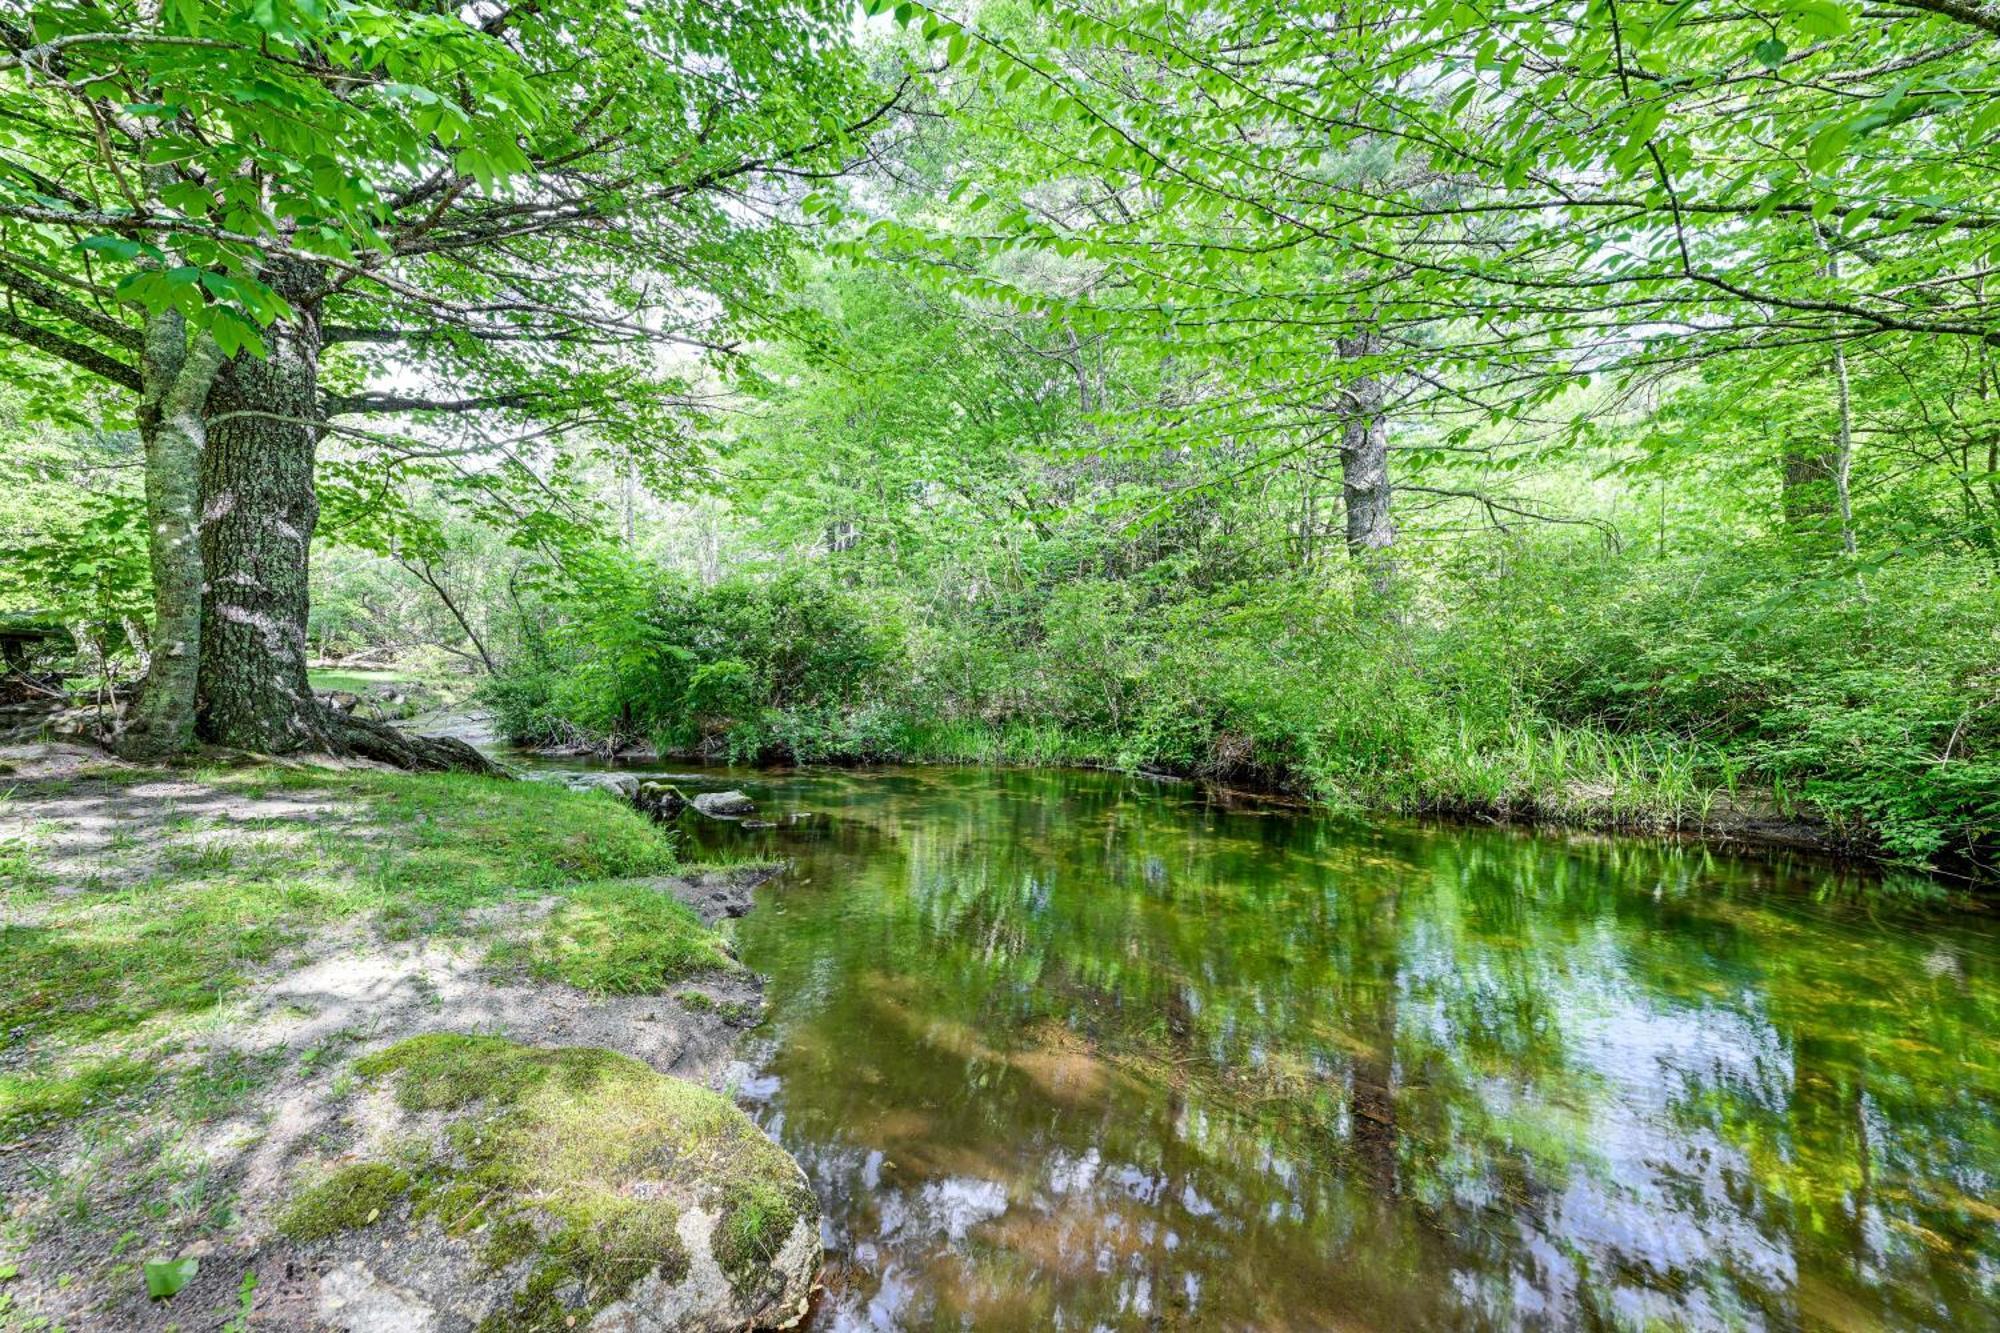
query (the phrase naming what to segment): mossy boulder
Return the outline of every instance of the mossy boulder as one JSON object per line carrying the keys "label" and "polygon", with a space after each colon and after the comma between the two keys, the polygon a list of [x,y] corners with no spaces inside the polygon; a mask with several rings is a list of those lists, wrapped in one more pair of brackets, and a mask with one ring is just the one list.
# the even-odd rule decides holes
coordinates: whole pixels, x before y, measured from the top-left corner
{"label": "mossy boulder", "polygon": [[533,1048],[495,1037],[434,1034],[407,1040],[359,1062],[365,1141],[339,1164],[304,1168],[296,1196],[277,1220],[280,1233],[312,1253],[319,1276],[315,1315],[323,1326],[349,1330],[595,1330],[624,1333],[788,1327],[801,1316],[821,1261],[817,1205],[797,1164],[726,1099],[624,1055],[588,1048]]}

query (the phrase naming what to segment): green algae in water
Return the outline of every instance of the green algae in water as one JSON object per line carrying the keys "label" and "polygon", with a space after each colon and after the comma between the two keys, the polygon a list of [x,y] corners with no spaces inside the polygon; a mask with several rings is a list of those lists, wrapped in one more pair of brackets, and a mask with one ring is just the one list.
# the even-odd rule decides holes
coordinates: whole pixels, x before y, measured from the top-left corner
{"label": "green algae in water", "polygon": [[773,818],[803,808],[827,817],[761,834],[689,819],[689,854],[781,855],[797,862],[739,925],[743,962],[771,977],[760,1067],[741,1089],[756,1115],[806,1166],[828,1214],[830,1294],[816,1328],[867,1318],[902,1327],[1501,1328],[1996,1329],[2000,1318],[2000,936],[1991,913],[1807,861],[1591,836],[1325,819],[1297,811],[1210,802],[1197,788],[1081,773],[892,769],[731,775]]}

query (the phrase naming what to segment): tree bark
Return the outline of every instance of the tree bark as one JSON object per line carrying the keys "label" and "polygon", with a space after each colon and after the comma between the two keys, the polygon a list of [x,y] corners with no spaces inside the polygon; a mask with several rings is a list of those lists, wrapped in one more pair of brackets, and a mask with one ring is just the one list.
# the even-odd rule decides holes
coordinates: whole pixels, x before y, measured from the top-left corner
{"label": "tree bark", "polygon": [[190,344],[185,319],[175,310],[147,318],[142,353],[142,398],[137,415],[145,454],[145,490],[154,615],[145,680],[117,748],[130,759],[157,758],[189,750],[195,740],[198,675],[202,637],[204,568],[197,521],[200,474],[205,441],[203,407],[222,360],[211,336],[197,333]]}
{"label": "tree bark", "polygon": [[306,673],[310,543],[319,517],[313,466],[325,415],[316,377],[322,344],[319,303],[324,291],[324,272],[314,264],[287,259],[262,276],[292,306],[293,315],[267,329],[265,356],[240,355],[220,365],[207,398],[207,446],[200,471],[200,550],[207,581],[201,608],[197,734],[205,742],[272,755],[312,751],[357,755],[418,771],[504,772],[461,740],[413,736],[388,726],[337,714],[317,701]]}
{"label": "tree bark", "polygon": [[306,676],[309,547],[319,512],[313,474],[320,408],[317,384],[321,274],[316,266],[288,261],[265,273],[264,280],[293,306],[294,315],[267,329],[265,357],[240,354],[222,366],[208,400],[208,445],[201,472],[201,549],[208,576],[202,628],[198,735],[207,742],[272,754],[332,749],[332,736]]}
{"label": "tree bark", "polygon": [[1837,499],[1834,479],[1838,464],[1835,451],[1816,441],[1787,441],[1782,445],[1780,490],[1781,510],[1786,526],[1794,531],[1823,533],[1829,530],[1836,508]]}
{"label": "tree bark", "polygon": [[[1388,457],[1388,438],[1384,408],[1388,388],[1380,375],[1364,375],[1347,387],[1343,409],[1344,427],[1341,451],[1341,474],[1346,516],[1345,537],[1351,560],[1366,573],[1372,591],[1380,597],[1390,593],[1396,568],[1391,551],[1396,538],[1392,512],[1393,490]],[[1342,357],[1357,358],[1371,355],[1377,348],[1372,334],[1340,340]]]}

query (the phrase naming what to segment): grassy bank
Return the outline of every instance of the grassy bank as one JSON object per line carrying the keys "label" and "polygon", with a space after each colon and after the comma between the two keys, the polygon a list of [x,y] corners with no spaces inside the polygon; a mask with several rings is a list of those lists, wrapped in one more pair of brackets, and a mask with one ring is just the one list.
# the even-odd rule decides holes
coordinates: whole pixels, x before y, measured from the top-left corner
{"label": "grassy bank", "polygon": [[[595,916],[616,909],[619,881],[675,869],[673,846],[644,818],[608,797],[579,796],[557,787],[455,776],[256,769],[170,773],[107,767],[53,781],[20,783],[0,803],[0,815],[69,805],[117,821],[93,845],[52,850],[34,819],[17,819],[0,845],[0,933],[0,1024],[17,1056],[0,1080],[0,1140],[153,1083],[190,1026],[240,997],[259,973],[326,933],[355,928],[389,940],[478,938],[491,932],[480,909],[553,894]],[[689,972],[721,962],[711,936],[686,909],[653,895],[648,910],[624,909],[622,950],[657,949]],[[556,980],[588,966],[588,950],[550,974]]]}
{"label": "grassy bank", "polygon": [[[1814,818],[1813,812],[1785,807],[1735,781],[1726,756],[1667,737],[1633,737],[1551,723],[1517,723],[1496,737],[1461,726],[1389,769],[1317,775],[1301,770],[1289,758],[1240,744],[1230,756],[1193,756],[1148,749],[1128,736],[1094,735],[1045,724],[997,724],[963,719],[942,723],[910,722],[895,728],[896,740],[880,758],[909,762],[1075,765],[1199,778],[1294,795],[1341,810],[1493,817],[1649,832],[1740,832],[1736,812],[1753,803],[1779,817]],[[1819,824],[1828,846],[1846,845],[1842,829]]]}
{"label": "grassy bank", "polygon": [[[31,747],[0,758],[13,767],[0,781],[0,1177],[11,1206],[0,1227],[0,1327],[194,1327],[289,1261],[268,1249],[302,1170],[285,1164],[340,1150],[359,1057],[391,1040],[468,1027],[551,1048],[611,1048],[664,1067],[722,1058],[758,995],[724,937],[673,896],[678,859],[667,834],[614,797],[546,784],[289,767],[153,770],[89,760],[82,751]],[[235,1255],[226,1283],[170,1306],[146,1300],[140,1265],[163,1255]],[[703,1092],[727,1120],[728,1102]]]}

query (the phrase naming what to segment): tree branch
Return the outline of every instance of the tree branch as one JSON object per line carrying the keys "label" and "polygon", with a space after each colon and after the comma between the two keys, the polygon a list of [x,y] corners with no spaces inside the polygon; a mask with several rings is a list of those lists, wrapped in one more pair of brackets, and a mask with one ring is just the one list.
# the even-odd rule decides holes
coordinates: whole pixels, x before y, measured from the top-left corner
{"label": "tree branch", "polygon": [[1992,3],[1981,3],[1977,0],[1890,0],[1891,4],[1900,8],[1915,9],[1946,18],[1952,21],[1979,28],[2000,38],[2000,6]]}
{"label": "tree branch", "polygon": [[45,354],[71,364],[136,393],[143,392],[143,382],[139,370],[107,353],[21,319],[10,311],[0,311],[0,335],[9,336]]}
{"label": "tree branch", "polygon": [[484,410],[527,407],[550,396],[542,391],[478,396],[447,400],[425,398],[389,393],[364,392],[344,395],[325,395],[322,408],[328,416],[360,414],[381,414],[418,411],[463,413]]}
{"label": "tree branch", "polygon": [[43,309],[122,347],[137,351],[143,349],[143,337],[139,330],[5,264],[0,262],[0,287]]}

